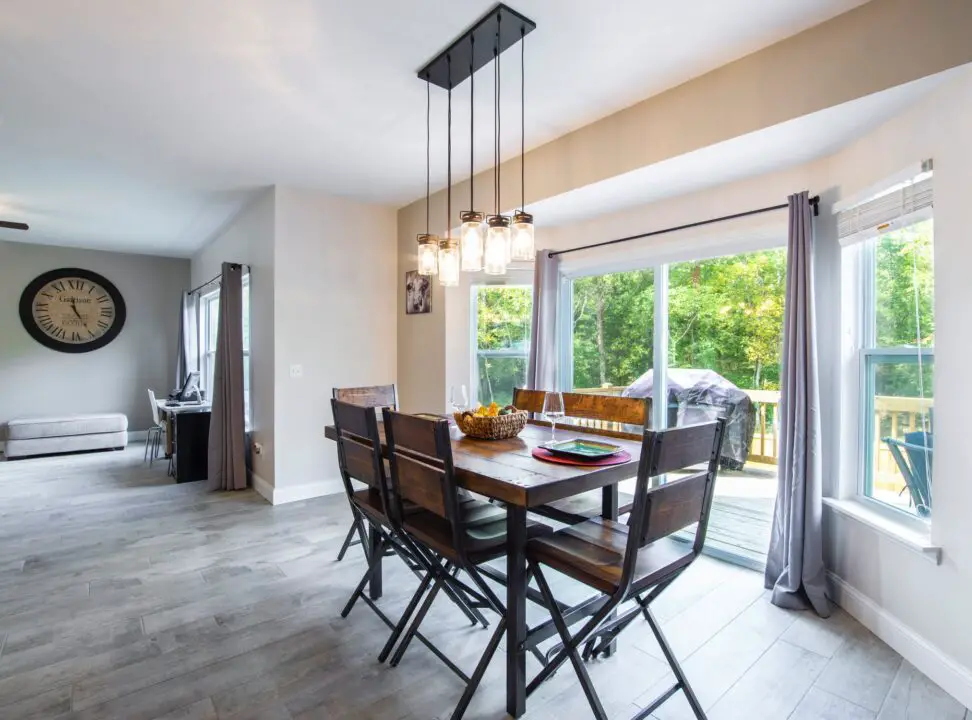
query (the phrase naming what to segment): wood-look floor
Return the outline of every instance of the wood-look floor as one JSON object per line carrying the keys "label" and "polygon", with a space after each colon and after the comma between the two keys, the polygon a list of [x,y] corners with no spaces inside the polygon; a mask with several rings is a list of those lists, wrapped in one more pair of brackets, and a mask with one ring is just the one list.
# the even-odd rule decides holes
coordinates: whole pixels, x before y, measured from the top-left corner
{"label": "wood-look floor", "polygon": [[[202,484],[173,485],[158,462],[152,469],[141,463],[141,447],[129,451],[0,463],[0,719],[151,720],[370,718],[425,720],[447,716],[462,690],[459,683],[427,650],[416,643],[397,669],[374,661],[387,632],[363,604],[344,621],[337,614],[364,567],[358,548],[342,563],[333,562],[349,518],[342,496],[271,508],[255,493],[208,494]],[[881,719],[964,720],[966,711],[841,611],[827,621],[774,608],[766,601],[760,576],[704,557],[656,604],[673,644],[712,719]],[[591,673],[613,717],[628,718],[668,682],[666,667],[646,627],[636,622],[613,658],[591,664]],[[450,604],[438,602],[423,630],[470,670],[489,633],[469,626]],[[528,719],[565,720],[590,717],[589,709],[568,667],[530,698]],[[466,718],[489,720],[504,718],[504,664],[497,656]],[[384,606],[395,617],[417,582],[397,562],[388,562]],[[690,717],[679,696],[656,713],[660,720]]]}

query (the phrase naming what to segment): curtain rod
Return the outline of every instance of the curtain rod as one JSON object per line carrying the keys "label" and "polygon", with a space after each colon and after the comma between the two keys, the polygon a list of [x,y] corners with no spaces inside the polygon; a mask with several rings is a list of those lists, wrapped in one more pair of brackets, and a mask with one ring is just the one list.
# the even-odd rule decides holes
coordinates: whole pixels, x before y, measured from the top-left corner
{"label": "curtain rod", "polygon": [[[789,208],[788,202],[780,205],[771,206],[710,219],[654,231],[634,235],[626,237],[577,247],[559,251],[548,252],[548,257],[552,257],[626,242],[703,226]],[[815,217],[819,214],[819,196],[814,196],[809,199]]]}
{"label": "curtain rod", "polygon": [[[186,295],[191,295],[196,293],[206,287],[220,280],[223,275],[220,273],[209,280],[187,292]],[[231,265],[237,267],[244,267],[250,270],[250,266],[247,264],[232,263]]]}

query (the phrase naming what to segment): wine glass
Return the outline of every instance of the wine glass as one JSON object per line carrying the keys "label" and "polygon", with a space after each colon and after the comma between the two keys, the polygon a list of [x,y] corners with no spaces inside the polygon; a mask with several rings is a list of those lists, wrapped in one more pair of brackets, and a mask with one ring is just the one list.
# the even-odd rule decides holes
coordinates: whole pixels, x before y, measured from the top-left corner
{"label": "wine glass", "polygon": [[551,440],[556,441],[556,424],[557,420],[565,416],[563,397],[560,392],[547,392],[544,399],[543,410],[544,416],[549,419],[551,423],[552,433]]}
{"label": "wine glass", "polygon": [[453,412],[462,413],[469,405],[467,388],[464,384],[459,386],[450,386],[449,402]]}

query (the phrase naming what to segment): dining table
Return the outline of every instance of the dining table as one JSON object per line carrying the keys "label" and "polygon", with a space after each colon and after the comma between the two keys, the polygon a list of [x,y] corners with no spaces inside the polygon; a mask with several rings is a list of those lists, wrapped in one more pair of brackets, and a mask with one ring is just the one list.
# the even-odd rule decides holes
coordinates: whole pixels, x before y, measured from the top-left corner
{"label": "dining table", "polygon": [[[605,442],[608,434],[609,442],[619,445],[630,455],[630,460],[620,464],[596,466],[555,464],[533,457],[533,450],[551,439],[551,429],[546,422],[531,419],[517,437],[498,440],[481,440],[466,436],[451,422],[450,432],[456,481],[459,486],[480,495],[503,503],[507,510],[507,549],[505,578],[492,572],[489,576],[505,582],[507,599],[506,684],[507,713],[516,718],[526,712],[526,657],[536,644],[556,634],[551,621],[530,629],[529,642],[526,618],[526,605],[529,593],[526,555],[528,512],[543,514],[544,505],[592,491],[601,490],[601,511],[603,518],[618,519],[618,482],[635,477],[642,450],[640,436],[558,426],[562,436]],[[336,442],[337,436],[334,426],[326,426],[325,437]],[[376,599],[381,593],[379,571],[371,593]],[[584,614],[592,614],[598,607],[592,603]],[[380,426],[383,451],[387,454],[383,430]]]}

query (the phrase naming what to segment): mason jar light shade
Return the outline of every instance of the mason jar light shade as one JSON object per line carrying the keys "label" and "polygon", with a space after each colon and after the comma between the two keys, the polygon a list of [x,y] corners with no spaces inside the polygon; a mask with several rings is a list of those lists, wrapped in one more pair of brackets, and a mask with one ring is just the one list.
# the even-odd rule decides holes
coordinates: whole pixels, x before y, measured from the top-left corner
{"label": "mason jar light shade", "polygon": [[460,214],[461,224],[461,270],[469,272],[477,272],[483,269],[484,237],[484,214],[474,211],[466,211]]}
{"label": "mason jar light shade", "polygon": [[417,270],[420,275],[436,275],[438,268],[437,259],[439,242],[437,236],[425,234],[420,234],[417,239],[418,243],[418,266]]}
{"label": "mason jar light shade", "polygon": [[513,216],[511,250],[512,261],[531,261],[535,259],[535,249],[533,216],[524,212],[518,212]]}
{"label": "mason jar light shade", "polygon": [[459,285],[460,276],[460,252],[459,245],[455,240],[449,239],[443,239],[439,245],[438,260],[438,273],[440,285],[450,287]]}
{"label": "mason jar light shade", "polygon": [[484,270],[486,274],[497,275],[505,274],[509,260],[510,248],[510,218],[500,215],[494,215],[487,219],[488,228],[486,237],[484,257]]}

